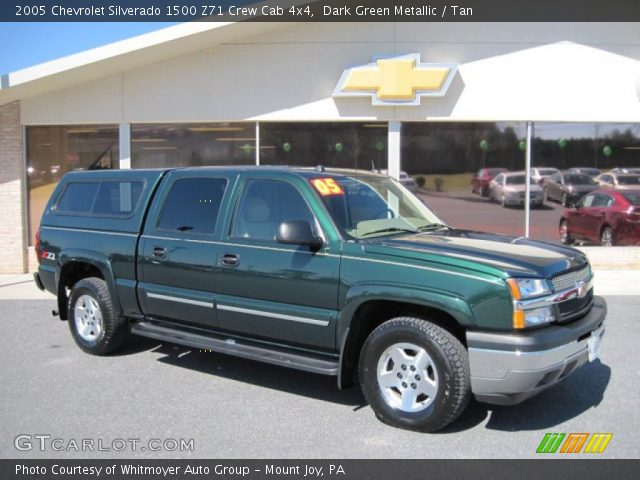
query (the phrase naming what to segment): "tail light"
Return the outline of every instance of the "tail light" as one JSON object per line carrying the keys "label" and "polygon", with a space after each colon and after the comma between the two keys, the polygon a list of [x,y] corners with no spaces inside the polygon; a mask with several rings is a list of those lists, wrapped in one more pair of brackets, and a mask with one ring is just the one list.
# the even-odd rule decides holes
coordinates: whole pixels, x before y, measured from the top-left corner
{"label": "tail light", "polygon": [[628,210],[627,214],[630,221],[636,223],[640,223],[640,208],[636,207],[636,208],[632,207]]}
{"label": "tail light", "polygon": [[40,250],[41,246],[40,229],[38,229],[35,236],[35,252],[38,263],[40,263],[41,259]]}

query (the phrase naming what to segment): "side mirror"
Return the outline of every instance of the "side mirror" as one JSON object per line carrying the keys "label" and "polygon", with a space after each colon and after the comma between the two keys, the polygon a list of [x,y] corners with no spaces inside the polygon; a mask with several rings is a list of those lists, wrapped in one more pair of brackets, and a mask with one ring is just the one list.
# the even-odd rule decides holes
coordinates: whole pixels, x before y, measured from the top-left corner
{"label": "side mirror", "polygon": [[319,250],[324,244],[323,240],[315,234],[309,222],[295,220],[297,221],[285,221],[280,224],[276,237],[277,242],[285,244],[305,245],[309,246],[312,250]]}

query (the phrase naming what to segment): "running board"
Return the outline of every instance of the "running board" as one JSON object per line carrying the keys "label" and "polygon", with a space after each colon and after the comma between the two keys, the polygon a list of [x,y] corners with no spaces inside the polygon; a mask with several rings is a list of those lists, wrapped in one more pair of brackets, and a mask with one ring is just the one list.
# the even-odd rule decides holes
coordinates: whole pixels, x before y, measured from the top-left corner
{"label": "running board", "polygon": [[157,340],[170,342],[190,347],[204,349],[249,359],[319,374],[334,376],[338,375],[339,367],[339,361],[327,360],[279,350],[270,349],[254,345],[240,343],[232,339],[223,339],[211,336],[166,327],[145,321],[133,323],[130,331],[135,334]]}

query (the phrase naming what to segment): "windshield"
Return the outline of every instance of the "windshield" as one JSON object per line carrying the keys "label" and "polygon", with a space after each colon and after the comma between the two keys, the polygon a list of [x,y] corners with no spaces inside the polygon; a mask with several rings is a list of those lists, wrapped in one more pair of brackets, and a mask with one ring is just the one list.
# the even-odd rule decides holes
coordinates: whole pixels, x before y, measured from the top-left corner
{"label": "windshield", "polygon": [[[505,182],[507,184],[512,185],[525,184],[525,175],[523,174],[524,175],[519,175],[507,176]],[[533,179],[529,179],[531,184],[535,184],[535,182]]]}
{"label": "windshield", "polygon": [[558,173],[558,170],[556,169],[538,169],[539,174],[541,175],[550,176],[556,173]]}
{"label": "windshield", "polygon": [[618,183],[622,185],[639,185],[640,183],[640,176],[633,176],[629,175],[631,176],[619,176],[618,179]]}
{"label": "windshield", "polygon": [[434,228],[443,227],[441,220],[416,197],[398,182],[389,177],[353,174],[353,176],[331,175],[311,179],[310,183],[316,190],[337,226],[345,236],[359,239],[404,232],[416,232]]}

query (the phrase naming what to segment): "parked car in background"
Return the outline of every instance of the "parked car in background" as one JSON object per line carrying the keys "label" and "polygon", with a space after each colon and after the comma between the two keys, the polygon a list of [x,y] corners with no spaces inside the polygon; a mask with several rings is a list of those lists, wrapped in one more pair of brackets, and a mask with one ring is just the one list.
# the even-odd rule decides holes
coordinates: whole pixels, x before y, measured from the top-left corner
{"label": "parked car in background", "polygon": [[[418,188],[416,181],[404,171],[400,171],[399,182],[412,193],[416,192]],[[388,169],[384,169],[378,170],[374,169],[373,172],[376,173],[380,173],[384,175],[389,175]]]}
{"label": "parked car in background", "polygon": [[560,203],[564,207],[571,206],[586,194],[599,188],[598,183],[589,176],[585,174],[569,173],[557,173],[545,179],[543,185],[545,200],[556,201]]}
{"label": "parked car in background", "polygon": [[557,168],[547,167],[537,167],[531,169],[531,177],[535,183],[542,186],[544,179],[561,172]]}
{"label": "parked car in background", "polygon": [[[520,206],[525,204],[526,179],[526,175],[524,171],[514,172],[500,173],[490,182],[489,193],[489,201],[499,201],[503,207],[512,206]],[[532,180],[530,186],[530,202],[531,206],[539,207],[543,205],[544,198],[543,189]]]}
{"label": "parked car in background", "polygon": [[417,191],[418,187],[416,182],[412,177],[407,174],[407,172],[402,171],[400,174],[399,179],[400,183],[411,192],[414,193]]}
{"label": "parked car in background", "polygon": [[471,180],[472,193],[476,193],[484,197],[489,197],[489,184],[498,174],[503,173],[509,171],[505,168],[482,168],[475,174],[473,176]]}
{"label": "parked car in background", "polygon": [[612,173],[608,172],[600,175],[595,179],[599,184],[601,188],[611,188],[623,190],[628,189],[640,189],[640,175],[630,174]]}
{"label": "parked car in background", "polygon": [[608,246],[621,245],[640,245],[640,187],[635,190],[620,191],[616,190],[597,190],[588,194],[577,203],[575,208],[564,209],[559,225],[560,240],[564,244],[570,244],[576,241],[584,241]]}
{"label": "parked car in background", "polygon": [[640,175],[640,168],[615,168],[610,170],[606,173],[625,174],[631,174]]}
{"label": "parked car in background", "polygon": [[589,177],[594,178],[601,174],[602,172],[600,169],[591,167],[574,167],[565,171],[565,173],[585,174],[586,175],[591,176]]}

